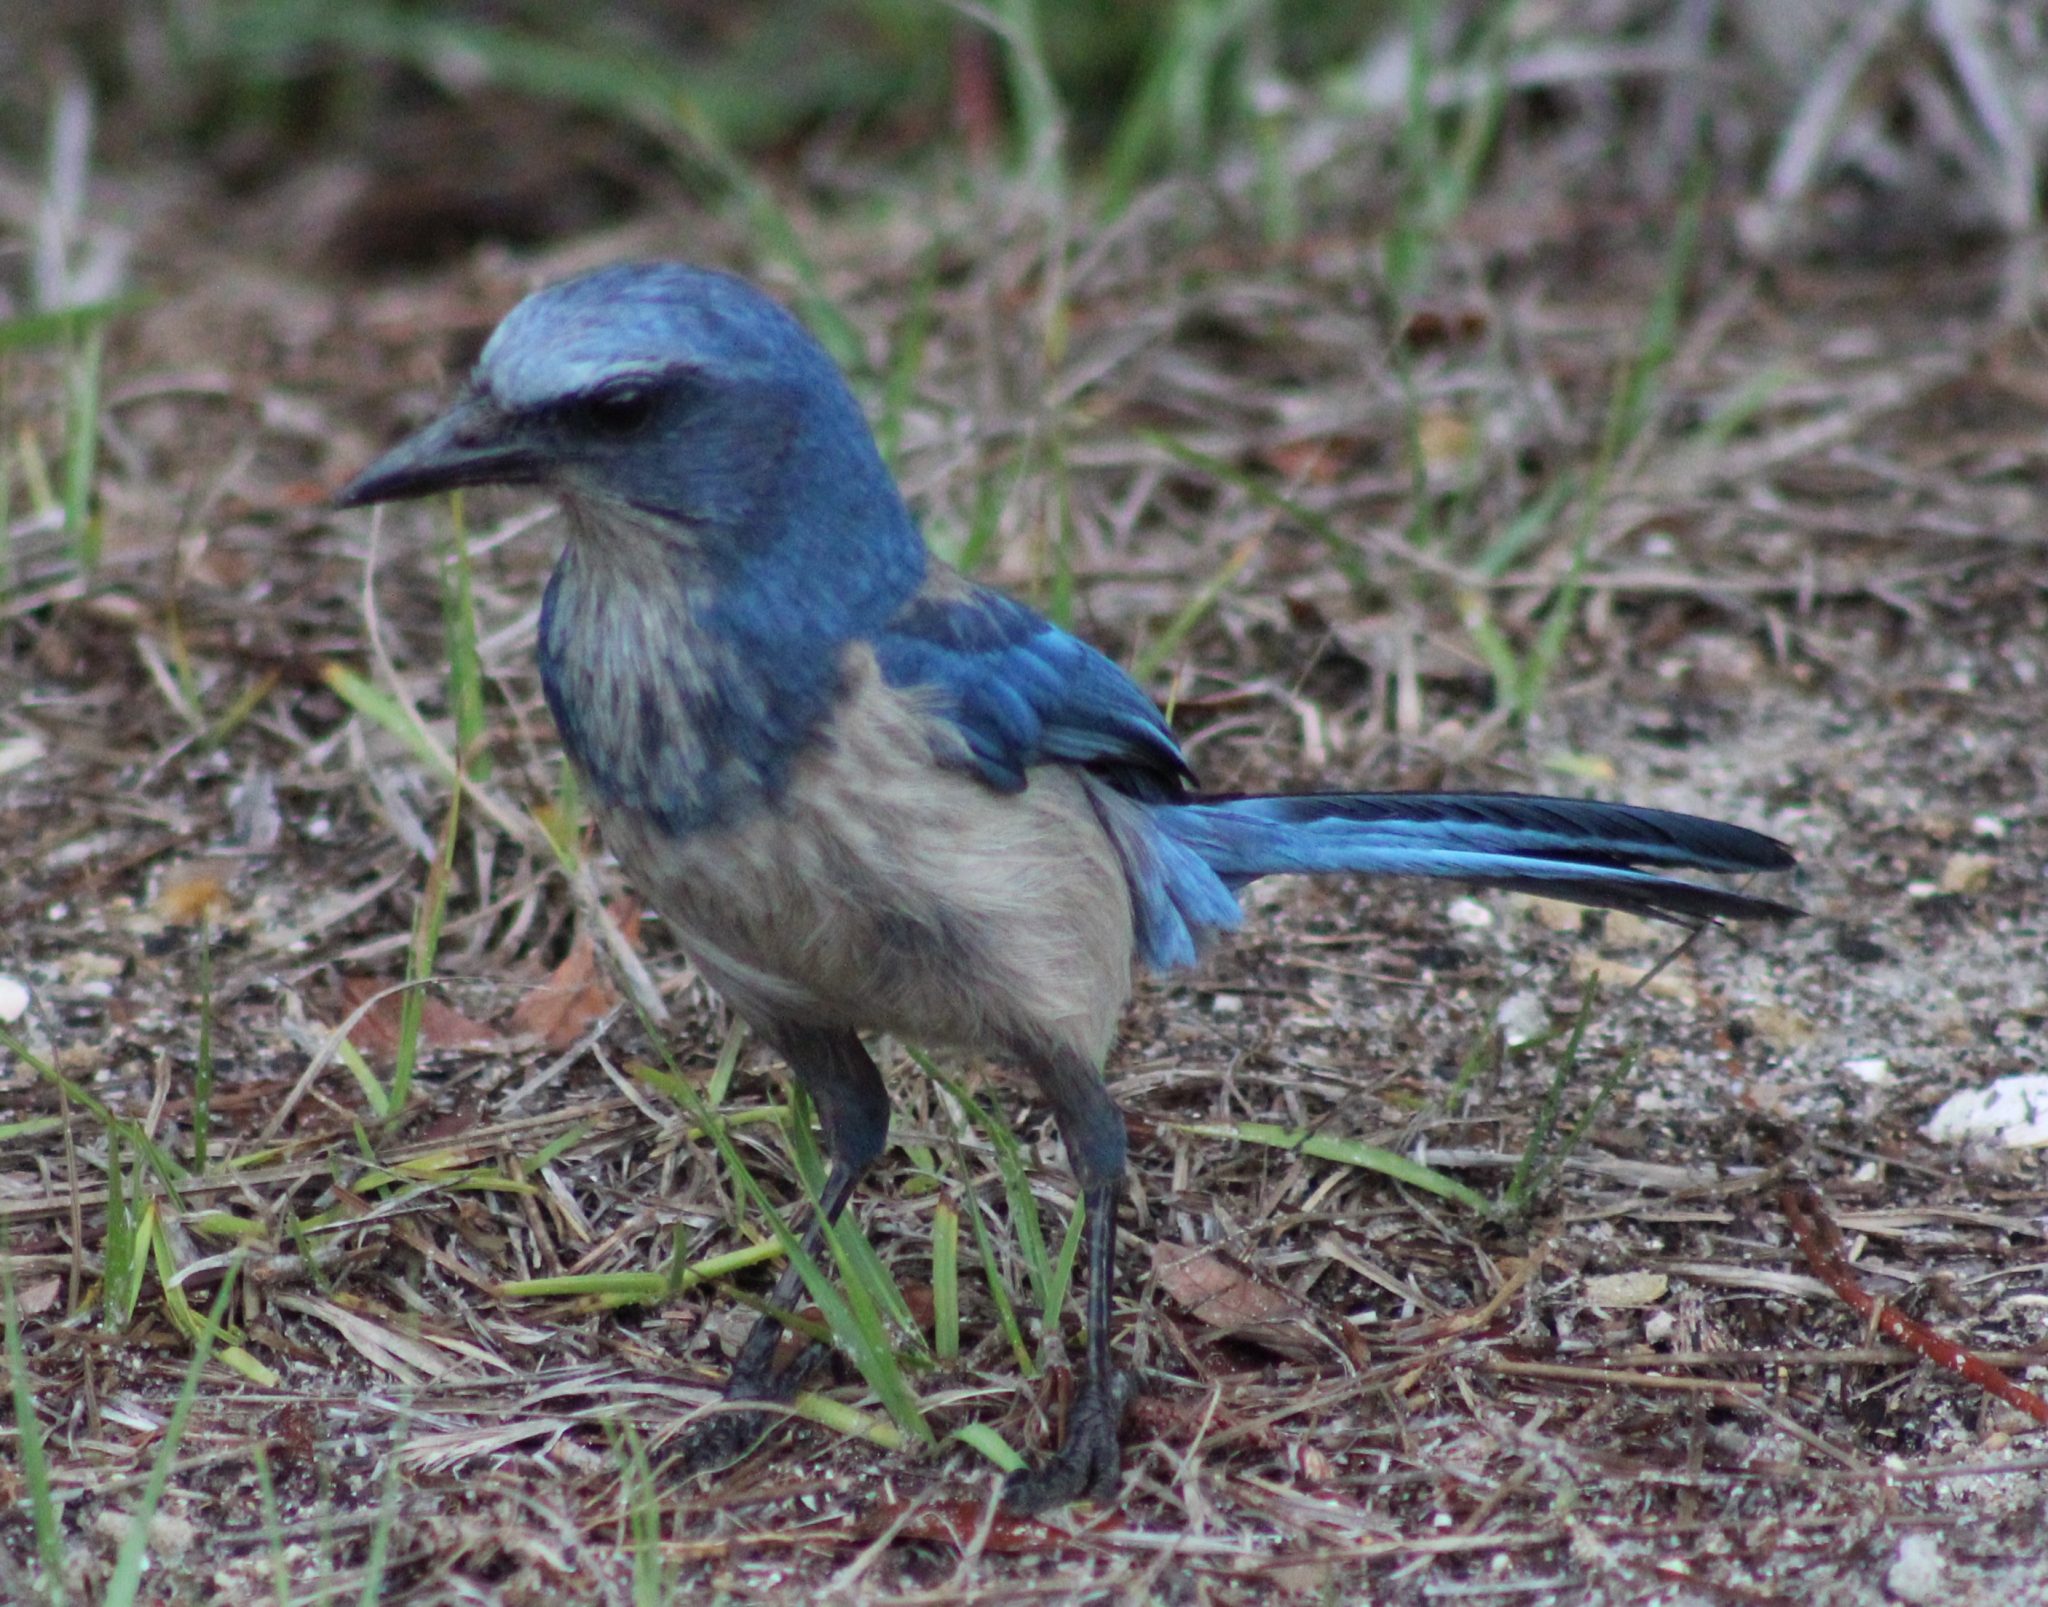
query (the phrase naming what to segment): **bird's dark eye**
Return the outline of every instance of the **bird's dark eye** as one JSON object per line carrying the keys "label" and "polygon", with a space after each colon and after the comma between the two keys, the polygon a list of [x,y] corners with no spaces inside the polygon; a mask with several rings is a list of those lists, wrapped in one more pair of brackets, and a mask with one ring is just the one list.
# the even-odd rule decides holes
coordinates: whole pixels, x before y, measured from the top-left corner
{"label": "bird's dark eye", "polygon": [[581,400],[577,410],[580,421],[594,433],[616,437],[634,434],[649,421],[655,409],[656,394],[653,388],[642,384],[619,384],[594,393]]}

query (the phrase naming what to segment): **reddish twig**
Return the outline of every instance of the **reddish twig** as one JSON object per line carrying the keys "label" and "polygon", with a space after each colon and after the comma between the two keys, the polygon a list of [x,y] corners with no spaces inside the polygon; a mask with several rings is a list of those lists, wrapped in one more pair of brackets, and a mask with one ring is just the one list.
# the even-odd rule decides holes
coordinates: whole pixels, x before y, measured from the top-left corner
{"label": "reddish twig", "polygon": [[2048,1399],[2015,1382],[2000,1369],[1897,1309],[1863,1287],[1842,1251],[1842,1232],[1829,1216],[1817,1190],[1805,1180],[1792,1180],[1782,1188],[1778,1201],[1812,1272],[1881,1333],[1983,1389],[2044,1425],[2048,1425]]}

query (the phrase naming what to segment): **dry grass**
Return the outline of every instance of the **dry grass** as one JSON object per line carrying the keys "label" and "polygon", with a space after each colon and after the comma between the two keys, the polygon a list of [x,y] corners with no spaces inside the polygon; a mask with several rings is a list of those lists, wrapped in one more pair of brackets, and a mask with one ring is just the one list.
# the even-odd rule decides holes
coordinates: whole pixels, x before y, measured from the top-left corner
{"label": "dry grass", "polygon": [[[1247,936],[1200,974],[1143,990],[1115,1066],[1135,1138],[1118,1341],[1143,1371],[1122,1508],[1025,1525],[993,1514],[993,1468],[957,1444],[925,1456],[800,1422],[715,1484],[664,1470],[747,1314],[721,1285],[629,1307],[508,1295],[520,1279],[656,1271],[760,1241],[706,1137],[635,1066],[661,1053],[582,951],[609,871],[579,901],[529,813],[568,818],[529,639],[555,532],[516,501],[468,508],[490,771],[460,836],[412,1104],[387,1122],[335,1049],[345,1021],[373,1077],[388,1085],[415,914],[448,804],[445,778],[334,692],[336,663],[420,709],[441,748],[455,747],[440,594],[446,509],[330,517],[320,495],[445,392],[483,332],[529,284],[591,261],[655,252],[729,261],[803,296],[791,267],[730,221],[698,213],[384,283],[323,280],[275,249],[296,203],[108,179],[155,200],[134,244],[154,300],[110,326],[100,407],[101,558],[91,576],[20,465],[58,462],[70,358],[48,346],[4,357],[14,500],[0,638],[0,970],[33,993],[15,1032],[127,1137],[16,1053],[0,1053],[0,1222],[73,1599],[98,1600],[192,1357],[191,1328],[240,1250],[228,1360],[212,1359],[172,1460],[141,1599],[495,1601],[1080,1599],[1860,1602],[1926,1587],[1953,1601],[2048,1596],[2038,1531],[2048,1457],[2024,1418],[1867,1331],[1804,1265],[1777,1201],[1788,1175],[1819,1183],[1868,1287],[2016,1371],[2048,1365],[2048,1185],[2037,1151],[1959,1153],[1918,1130],[1949,1090],[2041,1065],[2048,1006],[2048,802],[2039,733],[2048,668],[2048,391],[2014,253],[1758,264],[1739,249],[1732,190],[1707,195],[1696,261],[1673,261],[1669,210],[1596,189],[1572,121],[1528,127],[1443,231],[1426,294],[1389,297],[1377,241],[1400,187],[1383,124],[1332,125],[1293,240],[1270,237],[1251,168],[1145,187],[1114,223],[1045,209],[1042,191],[833,172],[876,203],[798,220],[933,538],[1146,669],[1212,784],[1575,786],[1744,820],[1796,844],[1812,919],[1781,939],[1708,938],[1631,995],[1670,939],[1628,923],[1375,885],[1260,889]],[[1213,1134],[1257,1122],[1402,1148],[1499,1198],[1550,1083],[1555,1053],[1499,1049],[1496,1023],[1568,1019],[1588,977],[1606,982],[1565,1121],[1636,1043],[1642,1060],[1522,1220],[1488,1221],[1364,1168]],[[861,1199],[870,1239],[924,1317],[940,1210],[984,1211],[1005,1288],[1029,1300],[989,1142],[892,1049],[897,1142]],[[935,1428],[984,1422],[1027,1451],[1052,1437],[1062,1374],[1027,1384],[995,1318],[972,1233],[961,1235],[962,1356],[917,1384]],[[685,1075],[710,1082],[727,1023],[653,923],[637,935]],[[770,1064],[749,1051],[726,1106],[732,1139],[774,1196],[797,1199]],[[1074,1202],[1045,1113],[1011,1084],[967,1068],[1017,1123],[1054,1233]],[[0,1460],[0,1595],[32,1599],[28,1472]],[[1516,713],[1502,674],[1538,661],[1556,609],[1572,628]],[[192,1165],[202,1034],[214,1067],[207,1165]],[[125,1312],[120,1221],[158,1240]],[[192,1169],[173,1186],[137,1163],[137,1132]],[[1660,290],[1684,282],[1668,358],[1653,360]],[[1024,1312],[1050,1363],[1074,1345],[1072,1324]],[[1642,409],[1617,433],[1615,390],[1643,374]],[[826,1392],[881,1417],[849,1372]],[[13,174],[5,228],[33,228]]]}

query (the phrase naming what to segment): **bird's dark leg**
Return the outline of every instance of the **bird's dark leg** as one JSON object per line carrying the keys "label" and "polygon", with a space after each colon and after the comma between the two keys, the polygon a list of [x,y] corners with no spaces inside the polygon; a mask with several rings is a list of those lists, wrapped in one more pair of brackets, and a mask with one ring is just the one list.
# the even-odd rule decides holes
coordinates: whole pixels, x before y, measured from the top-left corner
{"label": "bird's dark leg", "polygon": [[1064,1504],[1084,1495],[1104,1505],[1116,1499],[1121,1484],[1119,1427],[1135,1388],[1111,1363],[1110,1335],[1116,1219],[1127,1155],[1124,1120],[1091,1062],[1065,1051],[1024,1056],[1054,1108],[1071,1165],[1082,1188],[1088,1268],[1086,1297],[1087,1367],[1068,1413],[1065,1435],[1058,1451],[1039,1466],[1011,1474],[1003,1498],[1010,1509],[1029,1514]]}
{"label": "bird's dark leg", "polygon": [[[764,1034],[784,1055],[795,1078],[816,1108],[830,1167],[817,1211],[800,1240],[806,1255],[816,1260],[824,1248],[824,1224],[835,1221],[864,1173],[885,1148],[889,1117],[887,1094],[879,1073],[856,1033],[787,1026]],[[723,1393],[727,1401],[787,1401],[817,1369],[827,1353],[824,1344],[812,1343],[779,1370],[773,1365],[786,1314],[797,1309],[805,1287],[799,1267],[793,1261],[784,1268],[740,1350]],[[684,1450],[685,1465],[699,1469],[730,1461],[757,1440],[769,1427],[766,1413],[724,1412],[707,1419],[691,1436]]]}

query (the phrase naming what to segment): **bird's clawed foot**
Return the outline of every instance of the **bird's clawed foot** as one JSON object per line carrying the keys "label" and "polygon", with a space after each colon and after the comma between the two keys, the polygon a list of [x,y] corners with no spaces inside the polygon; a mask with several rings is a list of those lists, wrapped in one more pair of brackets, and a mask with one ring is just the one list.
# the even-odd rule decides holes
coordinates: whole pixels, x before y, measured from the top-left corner
{"label": "bird's clawed foot", "polygon": [[1065,1437],[1058,1451],[1041,1465],[1012,1472],[1005,1484],[1003,1503],[1013,1513],[1030,1515],[1069,1503],[1083,1495],[1104,1506],[1116,1500],[1121,1482],[1119,1430],[1125,1411],[1137,1392],[1133,1376],[1120,1370],[1104,1376],[1092,1373],[1082,1384],[1069,1411]]}
{"label": "bird's clawed foot", "polygon": [[[707,1416],[684,1434],[679,1451],[681,1470],[687,1474],[716,1470],[738,1461],[764,1439],[779,1414],[729,1409]],[[723,1391],[724,1402],[735,1404],[747,1402],[785,1403],[793,1398],[821,1368],[831,1353],[827,1345],[813,1340],[779,1369],[770,1364],[758,1368],[736,1365]]]}

